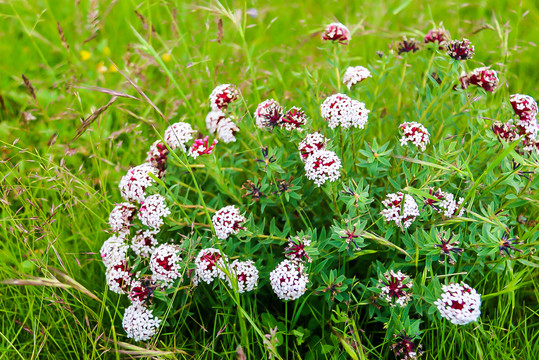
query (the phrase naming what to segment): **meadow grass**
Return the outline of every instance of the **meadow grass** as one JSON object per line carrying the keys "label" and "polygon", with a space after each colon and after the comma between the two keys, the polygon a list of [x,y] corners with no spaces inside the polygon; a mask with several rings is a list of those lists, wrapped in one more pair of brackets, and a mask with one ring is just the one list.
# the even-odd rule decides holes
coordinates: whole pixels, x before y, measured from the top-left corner
{"label": "meadow grass", "polygon": [[[514,174],[510,159],[519,155],[494,143],[486,134],[492,119],[505,120],[510,108],[507,99],[512,92],[538,96],[537,54],[539,9],[534,0],[462,2],[451,1],[319,2],[287,2],[79,1],[0,1],[0,101],[0,240],[0,290],[0,358],[20,359],[183,358],[238,358],[239,344],[248,358],[266,358],[273,352],[263,341],[272,328],[278,327],[278,356],[285,358],[333,358],[380,359],[393,357],[384,326],[367,315],[368,290],[359,286],[349,291],[353,299],[349,311],[330,306],[310,290],[300,301],[287,303],[258,301],[256,294],[238,297],[231,293],[213,295],[207,287],[197,292],[205,304],[179,294],[169,325],[148,345],[127,340],[120,322],[128,300],[107,291],[99,250],[106,235],[108,213],[121,198],[116,184],[129,167],[142,163],[149,145],[172,123],[181,120],[204,130],[210,91],[220,83],[237,84],[244,98],[238,141],[245,150],[216,156],[203,167],[184,172],[173,192],[183,191],[183,205],[198,207],[190,220],[208,224],[207,214],[229,202],[248,205],[239,188],[246,179],[259,177],[254,159],[261,157],[260,147],[295,149],[278,137],[261,136],[255,129],[251,115],[259,101],[272,97],[284,104],[301,106],[319,129],[323,126],[318,109],[325,96],[344,89],[339,79],[347,65],[373,66],[374,80],[354,93],[372,111],[367,129],[341,138],[340,147],[359,156],[348,163],[358,177],[364,176],[377,194],[414,184],[415,174],[457,185],[474,215],[468,217],[496,227],[498,210],[504,207],[529,256],[516,261],[484,260],[475,287],[483,295],[482,318],[476,326],[459,328],[435,316],[423,323],[421,338],[426,358],[535,359],[539,357],[537,258],[533,254],[538,244],[538,181],[527,182]],[[459,72],[433,52],[399,58],[389,56],[388,45],[407,37],[419,39],[441,21],[455,38],[469,37],[477,48],[473,65],[489,64],[499,72],[501,86],[496,93],[466,102],[452,90],[456,78],[448,77],[437,87],[433,78],[423,75],[437,71],[453,75]],[[429,125],[435,150],[419,164],[403,151],[386,156],[391,166],[366,167],[376,149],[391,140],[395,148],[397,125],[404,121],[418,121]],[[307,186],[301,203],[303,220],[282,200],[265,211],[253,205],[256,221],[266,216],[266,231],[273,216],[279,225],[268,232],[276,238],[286,222],[293,233],[302,229],[304,222],[319,223],[325,218],[317,209],[330,207],[336,213],[343,209]],[[320,31],[334,19],[347,24],[353,34],[350,44],[335,57],[321,45]],[[462,237],[479,238],[486,230],[469,221]],[[415,248],[397,231],[392,242],[406,249]],[[393,254],[384,244],[374,250],[390,262]],[[372,225],[381,222],[374,209],[366,217]],[[434,274],[414,273],[424,286]],[[285,162],[281,165],[290,175],[303,173]],[[537,158],[521,162],[537,173]],[[110,91],[88,88],[94,86],[119,92],[112,104]],[[82,121],[109,104],[93,121]],[[521,214],[529,219],[522,225],[513,220]],[[193,294],[185,284],[177,293]],[[349,259],[342,265],[355,269]],[[461,267],[458,271],[471,271],[473,267]],[[366,259],[377,259],[367,251]],[[334,185],[327,191],[340,192]]]}

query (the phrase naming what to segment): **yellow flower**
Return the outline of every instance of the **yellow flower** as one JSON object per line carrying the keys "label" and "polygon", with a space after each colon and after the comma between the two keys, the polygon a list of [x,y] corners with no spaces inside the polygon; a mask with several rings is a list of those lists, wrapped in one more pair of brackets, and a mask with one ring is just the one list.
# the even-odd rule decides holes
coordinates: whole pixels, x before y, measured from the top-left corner
{"label": "yellow flower", "polygon": [[92,55],[89,51],[83,50],[80,51],[80,56],[83,62],[84,61],[85,61],[89,59]]}
{"label": "yellow flower", "polygon": [[172,58],[170,53],[164,53],[162,56],[163,61],[168,62],[172,59],[170,58]]}
{"label": "yellow flower", "polygon": [[117,67],[113,64],[111,64],[108,69],[109,72],[116,72],[118,71]]}
{"label": "yellow flower", "polygon": [[98,63],[97,67],[97,71],[102,74],[106,72],[108,71],[106,70],[108,70],[106,66],[105,66],[103,61],[102,61]]}

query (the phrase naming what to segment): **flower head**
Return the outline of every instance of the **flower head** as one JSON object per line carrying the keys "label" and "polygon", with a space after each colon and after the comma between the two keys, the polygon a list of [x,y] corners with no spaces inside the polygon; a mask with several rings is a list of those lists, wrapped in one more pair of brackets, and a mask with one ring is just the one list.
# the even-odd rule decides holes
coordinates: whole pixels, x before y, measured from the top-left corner
{"label": "flower head", "polygon": [[425,44],[438,42],[440,50],[449,41],[450,37],[450,36],[447,30],[442,26],[442,27],[434,29],[429,30],[426,35],[423,42],[425,43]]}
{"label": "flower head", "polygon": [[401,53],[415,52],[419,50],[419,42],[412,38],[413,39],[407,39],[405,36],[402,41],[397,44],[398,46],[397,50],[399,55],[403,54]]}
{"label": "flower head", "polygon": [[497,121],[493,124],[492,129],[493,133],[497,136],[500,141],[511,142],[515,141],[518,137],[516,126],[511,122],[504,123]]}
{"label": "flower head", "polygon": [[163,196],[158,194],[153,195],[149,196],[141,202],[141,206],[138,213],[138,216],[142,223],[142,224],[155,229],[160,228],[164,223],[163,218],[164,218],[171,214],[170,210],[166,204],[166,200]]}
{"label": "flower head", "polygon": [[403,230],[408,228],[413,222],[419,214],[418,206],[413,197],[407,194],[406,195],[401,192],[388,194],[382,203],[385,208],[380,212],[385,218],[387,222],[392,221]]}
{"label": "flower head", "polygon": [[235,134],[240,130],[234,121],[236,119],[232,116],[228,116],[223,112],[219,110],[209,112],[206,118],[206,126],[211,135],[212,134],[217,133],[218,138],[225,143],[236,142]]}
{"label": "flower head", "polygon": [[402,331],[398,334],[394,334],[395,342],[391,346],[396,358],[400,360],[414,360],[419,358],[423,353],[421,350],[423,345],[416,345],[414,342],[414,338],[407,334],[406,331]]}
{"label": "flower head", "polygon": [[173,150],[180,148],[184,152],[187,150],[186,143],[193,139],[193,135],[195,132],[192,128],[190,124],[183,122],[179,122],[169,126],[166,130],[164,135],[164,139],[167,145]]}
{"label": "flower head", "polygon": [[368,114],[370,111],[365,108],[365,104],[356,100],[353,100],[344,94],[334,94],[325,99],[321,106],[321,116],[327,121],[330,128],[334,128],[340,125],[344,128],[348,128],[352,127],[363,129],[368,120]]}
{"label": "flower head", "polygon": [[127,201],[132,202],[142,202],[146,196],[145,193],[146,188],[155,184],[155,180],[149,176],[150,173],[157,177],[158,175],[158,169],[147,163],[131,168],[122,178],[119,185],[122,197]]}
{"label": "flower head", "polygon": [[502,257],[508,256],[512,259],[513,257],[510,251],[513,251],[522,253],[523,251],[519,249],[516,248],[515,245],[519,245],[523,243],[518,241],[518,237],[511,238],[508,236],[510,236],[509,232],[505,232],[502,236],[502,237],[499,243],[499,252]]}
{"label": "flower head", "polygon": [[109,265],[106,270],[106,281],[110,291],[120,294],[124,294],[128,292],[130,288],[134,275],[131,271],[132,271],[128,264],[127,258],[124,256],[114,256],[111,260]]}
{"label": "flower head", "polygon": [[475,289],[462,282],[460,284],[454,283],[442,286],[442,293],[440,298],[434,302],[440,312],[441,316],[445,318],[455,325],[464,325],[477,320],[480,315],[481,295],[477,293]]}
{"label": "flower head", "polygon": [[521,119],[526,118],[524,119],[535,117],[539,111],[538,106],[536,102],[532,97],[528,95],[516,94],[512,94],[510,97],[510,101],[513,108],[515,112]]}
{"label": "flower head", "polygon": [[320,133],[316,132],[314,133],[307,134],[305,138],[299,143],[298,148],[302,160],[304,161],[314,152],[318,150],[325,150],[327,146],[328,139]]}
{"label": "flower head", "polygon": [[261,197],[266,197],[266,195],[262,192],[260,183],[255,183],[251,180],[247,180],[242,186],[241,190],[245,190],[245,193],[240,197],[249,197],[253,200],[255,201],[259,201]]}
{"label": "flower head", "polygon": [[160,140],[156,140],[151,146],[147,154],[146,162],[155,167],[158,171],[158,177],[163,178],[166,172],[167,159],[169,152],[168,148]]}
{"label": "flower head", "polygon": [[290,237],[287,246],[285,249],[285,256],[289,259],[294,261],[303,262],[312,262],[312,260],[305,249],[310,246],[311,242],[308,236],[298,237],[300,236]]}
{"label": "flower head", "polygon": [[127,337],[137,341],[145,341],[149,340],[157,333],[161,320],[153,315],[152,310],[146,308],[138,304],[133,304],[126,309],[122,323],[123,327],[127,334]]}
{"label": "flower head", "polygon": [[454,253],[456,255],[462,255],[463,249],[458,247],[458,240],[451,241],[454,235],[453,233],[450,233],[449,238],[446,238],[446,232],[445,231],[438,233],[438,237],[441,244],[434,244],[434,246],[440,248],[440,253],[441,257],[440,262],[443,263],[448,258],[450,264],[454,264],[456,262],[453,258],[451,253]]}
{"label": "flower head", "polygon": [[225,279],[225,274],[223,271],[226,262],[228,262],[228,258],[217,249],[213,248],[207,248],[200,251],[195,260],[196,267],[193,282],[196,286],[201,281],[206,282],[207,284],[211,283],[214,279],[218,278]]}
{"label": "flower head", "polygon": [[303,264],[289,260],[283,260],[270,274],[270,282],[273,290],[278,297],[282,300],[294,300],[299,298],[306,291],[306,287],[309,280]]}
{"label": "flower head", "polygon": [[413,143],[415,145],[423,151],[425,151],[427,146],[430,142],[430,135],[428,131],[422,124],[415,122],[405,122],[398,127],[402,131],[403,135],[400,140],[401,145],[404,146],[409,142]]}
{"label": "flower head", "polygon": [[223,240],[228,238],[232,234],[237,234],[241,229],[245,229],[240,225],[247,220],[234,205],[230,205],[218,210],[212,218],[212,222],[215,229],[216,234],[218,238]]}
{"label": "flower head", "polygon": [[398,305],[402,307],[406,306],[411,297],[409,290],[412,286],[411,278],[400,271],[396,272],[392,270],[383,273],[383,278],[379,280],[378,288],[380,288],[381,292],[380,296],[393,306]]}
{"label": "flower head", "polygon": [[241,261],[235,260],[230,264],[229,269],[230,275],[232,279],[228,276],[226,276],[226,280],[230,288],[233,288],[232,281],[237,281],[238,291],[240,294],[245,292],[252,291],[257,285],[259,276],[259,272],[255,265],[253,261]]}
{"label": "flower head", "polygon": [[467,60],[472,58],[474,54],[474,47],[467,38],[462,40],[453,40],[449,42],[446,46],[448,55],[452,58],[456,60]]}
{"label": "flower head", "polygon": [[524,137],[527,140],[536,140],[539,130],[539,125],[535,116],[528,118],[523,118],[519,119],[514,122],[516,126],[516,130],[520,136]]}
{"label": "flower head", "polygon": [[327,181],[333,182],[340,177],[341,161],[338,157],[335,152],[326,150],[315,150],[305,161],[305,166],[306,176],[309,180],[313,180],[315,184],[319,187]]}
{"label": "flower head", "polygon": [[[460,197],[457,202],[454,195],[448,192],[444,192],[440,189],[433,191],[433,189],[429,189],[429,194],[439,200],[437,201],[430,198],[426,199],[424,203],[425,206],[430,206],[435,209],[438,213],[442,213],[445,218],[451,218],[457,216],[459,217],[463,215],[464,211],[462,205],[464,198]],[[457,215],[457,211],[460,207],[460,210]]]}
{"label": "flower head", "polygon": [[131,241],[131,249],[139,256],[143,258],[149,258],[154,251],[158,243],[156,237],[155,239],[156,230],[152,229],[148,230],[139,229],[133,237]]}
{"label": "flower head", "polygon": [[190,149],[189,151],[189,155],[195,159],[199,156],[205,154],[210,154],[213,150],[218,141],[215,139],[211,145],[209,145],[209,137],[205,135],[204,139],[196,139],[193,145]]}
{"label": "flower head", "polygon": [[119,235],[113,235],[107,240],[103,244],[100,250],[100,255],[102,259],[104,265],[108,268],[112,263],[113,259],[118,258],[126,258],[126,254],[129,246],[125,241],[125,237],[124,233]]}
{"label": "flower head", "polygon": [[162,282],[164,287],[170,287],[175,280],[181,277],[181,263],[182,259],[180,255],[180,250],[177,245],[169,244],[163,244],[158,247],[155,250],[152,254],[150,260],[150,269],[152,272],[152,279],[157,282]]}
{"label": "flower head", "polygon": [[216,87],[212,92],[209,98],[212,110],[226,110],[229,104],[239,99],[240,93],[236,86],[231,84],[221,84]]}
{"label": "flower head", "polygon": [[157,286],[153,280],[147,279],[137,279],[132,282],[130,292],[129,290],[128,296],[133,304],[138,304],[144,306],[151,302],[153,297],[153,292]]}
{"label": "flower head", "polygon": [[347,68],[343,77],[343,83],[350,89],[355,85],[372,76],[369,70],[362,66],[357,66],[353,67],[351,66]]}
{"label": "flower head", "polygon": [[280,125],[288,131],[297,130],[301,132],[303,130],[301,127],[307,124],[307,119],[304,111],[300,108],[296,107],[293,107],[287,111],[281,119],[282,121]]}
{"label": "flower head", "polygon": [[272,129],[277,126],[281,125],[283,121],[283,109],[281,105],[273,99],[269,99],[264,101],[258,105],[256,110],[254,114],[256,121],[257,126],[260,128]]}
{"label": "flower head", "polygon": [[346,46],[351,38],[350,33],[347,27],[341,23],[330,23],[326,28],[322,35],[322,39],[326,41],[335,41]]}
{"label": "flower head", "polygon": [[482,87],[485,91],[489,92],[493,92],[499,84],[499,80],[497,76],[497,72],[489,67],[481,67],[475,69],[468,74],[461,76],[460,81],[465,90],[470,84]]}
{"label": "flower head", "polygon": [[109,224],[112,231],[117,232],[124,232],[128,231],[137,209],[133,204],[126,202],[115,205],[109,216]]}

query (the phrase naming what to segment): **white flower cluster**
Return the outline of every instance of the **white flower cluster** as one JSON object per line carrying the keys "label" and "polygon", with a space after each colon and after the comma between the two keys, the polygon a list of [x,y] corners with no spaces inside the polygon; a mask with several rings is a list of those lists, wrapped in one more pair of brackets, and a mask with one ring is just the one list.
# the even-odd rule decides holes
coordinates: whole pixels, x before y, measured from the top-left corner
{"label": "white flower cluster", "polygon": [[222,110],[226,110],[229,104],[239,99],[240,93],[236,86],[231,84],[221,84],[216,87],[212,92],[209,98],[212,110],[217,111]]}
{"label": "white flower cluster", "polygon": [[206,118],[206,127],[211,134],[216,133],[218,138],[225,143],[236,142],[235,134],[240,130],[234,121],[237,119],[232,115],[227,116],[223,111],[219,110],[215,110],[210,112],[209,112]]}
{"label": "white flower cluster", "polygon": [[155,180],[148,175],[150,173],[157,177],[158,177],[158,170],[148,163],[144,163],[128,170],[127,174],[123,176],[120,182],[119,187],[121,191],[121,195],[126,201],[133,202],[142,202],[146,196],[145,193],[146,188],[155,184]]}
{"label": "white flower cluster", "polygon": [[294,106],[290,108],[282,118],[281,126],[288,131],[297,130],[300,132],[303,131],[302,126],[306,125],[307,119],[304,111],[300,108]]}
{"label": "white flower cluster", "polygon": [[276,101],[272,99],[268,99],[259,104],[254,114],[255,120],[258,127],[263,129],[268,128],[272,129],[282,123],[283,111],[283,107]]}
{"label": "white flower cluster", "polygon": [[195,270],[195,274],[193,278],[193,283],[196,287],[201,280],[208,284],[217,278],[224,279],[225,277],[223,270],[229,259],[217,249],[213,248],[207,248],[200,251],[195,260],[196,269]]}
{"label": "white flower cluster", "polygon": [[440,298],[434,302],[440,312],[441,316],[445,318],[455,325],[464,325],[476,321],[480,315],[481,295],[477,293],[475,289],[462,282],[460,284],[454,283],[442,286],[442,293]]}
{"label": "white flower cluster", "polygon": [[129,247],[125,242],[125,235],[112,235],[109,239],[104,242],[100,250],[100,254],[103,262],[106,268],[110,267],[114,260],[118,258],[123,259],[126,257],[126,254]]}
{"label": "white flower cluster", "polygon": [[356,100],[354,100],[344,94],[334,94],[325,99],[321,106],[321,115],[328,123],[329,127],[333,129],[338,126],[342,126],[344,128],[348,128],[353,127],[363,129],[368,120],[368,115],[370,111],[365,108],[365,104]]}
{"label": "white flower cluster", "polygon": [[150,147],[149,151],[147,153],[146,162],[155,167],[158,171],[158,177],[163,178],[166,172],[167,159],[169,152],[168,148],[160,140],[156,140]]}
{"label": "white flower cluster", "polygon": [[149,258],[152,254],[154,252],[155,248],[158,243],[156,237],[155,239],[156,230],[152,229],[151,231],[150,229],[144,230],[140,229],[133,237],[131,241],[131,249],[139,256],[143,258]]}
{"label": "white flower cluster", "polygon": [[520,135],[525,137],[530,140],[536,140],[538,135],[539,129],[539,125],[535,117],[530,118],[526,118],[515,120],[515,124]]}
{"label": "white flower cluster", "polygon": [[156,333],[162,320],[153,315],[152,311],[138,304],[133,304],[126,309],[122,323],[123,327],[127,334],[127,338],[131,338],[137,341],[146,341],[152,338]]}
{"label": "white flower cluster", "polygon": [[457,203],[454,194],[448,192],[444,192],[440,189],[433,195],[441,200],[436,204],[437,209],[436,209],[438,213],[442,213],[447,218],[451,218],[455,216],[462,216],[464,212],[464,208],[461,208],[457,215],[457,210],[462,204],[465,198],[460,197]]}
{"label": "white flower cluster", "polygon": [[302,296],[306,290],[306,287],[309,280],[308,275],[304,270],[305,267],[303,263],[296,262],[289,260],[283,260],[270,274],[270,282],[273,290],[278,297],[282,300],[295,300]]}
{"label": "white flower cluster", "polygon": [[169,147],[173,150],[180,148],[183,152],[187,151],[186,143],[193,139],[193,135],[196,131],[193,130],[190,124],[183,122],[179,122],[171,125],[165,130],[164,140]]}
{"label": "white flower cluster", "polygon": [[343,83],[350,89],[355,85],[372,76],[369,70],[362,66],[357,66],[353,67],[351,66],[347,68],[343,77]]}
{"label": "white flower cluster", "polygon": [[520,118],[527,117],[532,117],[536,116],[539,111],[538,106],[534,98],[528,95],[518,94],[511,94],[510,97],[510,101],[512,106],[514,110]]}
{"label": "white flower cluster", "polygon": [[242,261],[234,260],[230,266],[229,270],[231,277],[226,275],[226,280],[230,288],[234,288],[232,282],[232,281],[237,282],[238,290],[240,294],[245,292],[252,291],[257,285],[259,277],[259,271],[255,266],[253,261]]}
{"label": "white flower cluster", "polygon": [[163,218],[164,218],[171,214],[170,210],[166,204],[166,200],[163,196],[158,194],[153,195],[149,196],[141,202],[141,206],[138,213],[138,216],[143,225],[156,229],[160,228],[164,224]]}
{"label": "white flower cluster", "polygon": [[299,237],[301,236],[290,237],[287,246],[285,249],[285,256],[289,259],[295,261],[304,262],[304,261],[308,262],[312,262],[312,260],[309,256],[306,250],[311,244],[311,241],[308,236]]}
{"label": "white flower cluster", "polygon": [[335,152],[326,150],[316,150],[305,161],[305,166],[306,176],[309,180],[313,180],[315,184],[319,187],[327,181],[333,182],[340,177],[341,161],[338,157]]}
{"label": "white flower cluster", "polygon": [[405,122],[398,127],[403,132],[403,136],[401,137],[400,142],[402,146],[406,146],[408,142],[411,142],[423,151],[425,151],[426,147],[430,142],[430,135],[428,131],[422,124],[415,122]]}
{"label": "white flower cluster", "polygon": [[110,291],[120,294],[124,294],[130,289],[131,283],[133,279],[133,275],[128,267],[127,258],[118,256],[112,258],[110,263],[106,270],[106,281]]}
{"label": "white flower cluster", "polygon": [[224,240],[228,238],[232,234],[237,234],[241,228],[242,230],[241,224],[246,221],[245,217],[240,213],[239,209],[232,205],[230,205],[223,208],[216,212],[214,216],[212,217],[212,221],[216,234],[218,238]]}
{"label": "white flower cluster", "polygon": [[158,247],[155,250],[152,254],[150,260],[150,269],[152,272],[152,279],[157,282],[162,282],[164,288],[169,288],[175,280],[181,277],[180,264],[182,259],[180,255],[180,250],[176,245],[170,244],[163,244]]}
{"label": "white flower cluster", "polygon": [[312,133],[306,135],[305,139],[300,142],[298,146],[298,149],[300,153],[302,161],[304,161],[314,152],[318,150],[325,150],[327,146],[328,139],[320,133],[316,132]]}
{"label": "white flower cluster", "polygon": [[196,139],[189,151],[189,156],[193,157],[193,159],[195,159],[199,156],[205,154],[210,154],[213,150],[218,142],[215,138],[210,146],[209,141],[209,137],[205,135],[204,139]]}
{"label": "white flower cluster", "polygon": [[330,23],[326,28],[322,35],[322,39],[328,41],[333,41],[338,42],[346,46],[351,38],[349,29],[345,25],[341,23]]}
{"label": "white flower cluster", "polygon": [[[392,221],[403,230],[410,226],[419,214],[418,206],[413,197],[407,194],[406,195],[401,192],[387,194],[386,199],[382,203],[385,208],[380,213],[388,222]],[[402,204],[403,200],[405,204]]]}
{"label": "white flower cluster", "polygon": [[128,232],[131,221],[137,209],[133,204],[126,202],[115,205],[109,216],[109,224],[112,231],[117,232]]}
{"label": "white flower cluster", "polygon": [[396,304],[402,307],[406,306],[412,297],[408,291],[412,286],[411,278],[400,271],[396,272],[390,270],[383,274],[384,279],[379,279],[379,283],[378,287],[382,290],[380,296],[393,306]]}

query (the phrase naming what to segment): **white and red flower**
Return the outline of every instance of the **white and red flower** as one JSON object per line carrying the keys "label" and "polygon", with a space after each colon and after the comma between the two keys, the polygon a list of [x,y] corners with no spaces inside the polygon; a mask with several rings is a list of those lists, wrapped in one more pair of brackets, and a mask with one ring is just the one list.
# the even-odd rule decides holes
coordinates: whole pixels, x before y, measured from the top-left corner
{"label": "white and red flower", "polygon": [[188,151],[186,145],[193,137],[193,135],[196,131],[193,130],[190,124],[183,122],[179,122],[171,125],[167,128],[164,135],[164,139],[167,145],[173,150],[180,148],[184,152]]}
{"label": "white and red flower", "polygon": [[365,108],[365,104],[356,100],[353,100],[344,94],[334,94],[325,99],[321,106],[321,115],[328,123],[329,127],[333,129],[338,126],[342,126],[344,128],[348,128],[353,127],[363,129],[368,120],[368,115],[370,111]]}
{"label": "white and red flower", "polygon": [[240,225],[247,220],[246,219],[235,206],[231,205],[223,208],[216,212],[212,218],[212,222],[217,236],[220,239],[224,240],[228,238],[231,234],[237,234],[241,229],[245,229]]}
{"label": "white and red flower", "polygon": [[514,111],[518,115],[520,119],[536,117],[538,113],[538,106],[536,102],[532,97],[528,95],[516,94],[512,94],[510,97],[510,101]]}
{"label": "white and red flower", "polygon": [[402,230],[407,229],[419,215],[418,205],[412,196],[401,192],[387,194],[386,199],[382,203],[385,208],[380,213],[388,222],[392,221]]}
{"label": "white and red flower", "polygon": [[155,167],[158,171],[158,177],[163,178],[166,172],[167,160],[168,155],[169,151],[165,144],[159,140],[156,140],[151,146],[147,154],[146,162]]}
{"label": "white and red flower", "polygon": [[124,202],[116,205],[111,212],[109,216],[109,224],[112,231],[117,232],[128,232],[132,221],[137,210],[136,206],[128,202]]}
{"label": "white and red flower", "polygon": [[353,67],[351,66],[347,68],[343,77],[343,83],[350,89],[355,85],[372,76],[369,70],[362,66],[357,66]]}
{"label": "white and red flower", "polygon": [[477,291],[463,282],[459,283],[453,283],[442,286],[442,293],[440,298],[434,302],[440,312],[441,316],[445,318],[455,325],[464,325],[477,320],[481,314],[480,310],[481,302],[481,295],[476,292]]}
{"label": "white and red flower", "polygon": [[409,301],[410,301],[411,297],[409,290],[412,286],[412,282],[409,276],[406,275],[400,271],[396,272],[392,270],[383,273],[383,278],[379,280],[378,288],[381,289],[380,296],[393,306],[398,305],[402,307],[406,306]]}
{"label": "white and red flower", "polygon": [[311,240],[306,236],[301,237],[297,236],[289,238],[288,244],[285,250],[285,256],[289,259],[294,261],[305,262],[312,262],[312,260],[307,253],[306,248],[310,246]]}
{"label": "white and red flower", "polygon": [[255,119],[258,127],[264,129],[272,129],[277,126],[281,126],[283,119],[283,109],[281,105],[276,101],[272,99],[268,99],[259,104],[254,114]]}
{"label": "white and red flower", "polygon": [[138,212],[138,216],[143,225],[156,229],[160,228],[164,223],[163,219],[172,213],[170,211],[166,203],[166,199],[162,195],[158,194],[154,194],[145,198],[141,203],[141,206]]}
{"label": "white and red flower", "polygon": [[280,300],[294,300],[299,298],[305,293],[308,281],[309,281],[308,275],[305,271],[305,267],[303,263],[295,262],[287,259],[278,264],[278,265],[270,274],[270,282],[273,290]]}
{"label": "white and red flower", "polygon": [[306,125],[307,119],[304,111],[300,108],[296,107],[293,107],[287,111],[282,118],[281,126],[289,131],[296,130],[300,131],[304,130],[301,127]]}
{"label": "white and red flower", "polygon": [[316,132],[314,133],[307,134],[305,138],[299,143],[298,148],[302,160],[304,161],[314,152],[318,150],[325,150],[327,145],[328,139],[320,133]]}
{"label": "white and red flower", "polygon": [[220,252],[220,250],[213,248],[207,248],[200,251],[195,260],[196,267],[193,282],[195,286],[201,281],[205,282],[208,284],[217,278],[224,279],[225,277],[224,269],[228,260],[228,258]]}
{"label": "white and red flower", "polygon": [[149,258],[154,251],[158,243],[157,239],[155,238],[156,230],[152,229],[148,230],[139,229],[136,233],[131,240],[131,249],[139,256],[143,258]]}
{"label": "white and red flower", "polygon": [[145,189],[155,184],[155,180],[148,174],[152,174],[157,178],[159,174],[157,169],[148,163],[145,163],[132,168],[124,175],[120,181],[119,188],[120,188],[122,197],[127,201],[132,202],[142,202],[146,196],[145,193]]}
{"label": "white and red flower", "polygon": [[235,260],[230,264],[229,269],[230,276],[226,276],[226,280],[230,288],[234,288],[233,282],[237,282],[238,290],[240,294],[245,292],[252,291],[257,285],[259,277],[259,271],[255,266],[253,261],[241,261]]}
{"label": "white and red flower", "polygon": [[162,283],[165,288],[167,288],[171,286],[175,280],[181,277],[181,263],[182,259],[180,255],[180,250],[177,245],[169,244],[163,244],[158,247],[155,250],[152,254],[150,260],[150,269],[152,273],[152,278],[154,281]]}
{"label": "white and red flower", "polygon": [[337,42],[344,45],[348,44],[351,37],[349,29],[341,23],[330,23],[325,29],[322,35],[322,39],[326,41],[332,41]]}
{"label": "white and red flower", "polygon": [[146,341],[151,339],[157,332],[161,321],[158,317],[154,316],[152,310],[144,307],[139,304],[132,304],[125,311],[122,323],[123,327],[126,332],[128,338],[131,338],[136,341]]}
{"label": "white and red flower", "polygon": [[402,131],[403,135],[400,139],[401,146],[406,146],[410,142],[415,145],[423,151],[425,151],[427,146],[430,142],[430,135],[428,131],[422,124],[415,122],[405,122],[398,127]]}
{"label": "white and red flower", "polygon": [[305,165],[306,177],[311,180],[319,187],[327,181],[333,182],[340,177],[341,161],[335,152],[326,150],[315,150],[305,161]]}
{"label": "white and red flower", "polygon": [[189,155],[195,159],[199,156],[204,154],[208,154],[212,153],[213,150],[218,142],[215,138],[210,146],[209,143],[209,137],[205,135],[204,139],[196,139],[193,144],[189,151]]}
{"label": "white and red flower", "polygon": [[238,100],[240,96],[240,93],[236,86],[231,84],[221,84],[216,87],[212,92],[209,98],[212,110],[226,110],[229,104]]}
{"label": "white and red flower", "polygon": [[472,72],[462,75],[460,79],[462,86],[465,90],[470,84],[475,85],[481,87],[488,92],[494,92],[499,83],[499,80],[497,76],[497,72],[489,67],[482,67],[474,69]]}
{"label": "white and red flower", "polygon": [[216,133],[218,138],[225,143],[236,142],[235,134],[240,130],[234,121],[236,119],[231,115],[227,116],[225,113],[219,110],[209,112],[206,118],[206,127],[211,134]]}

